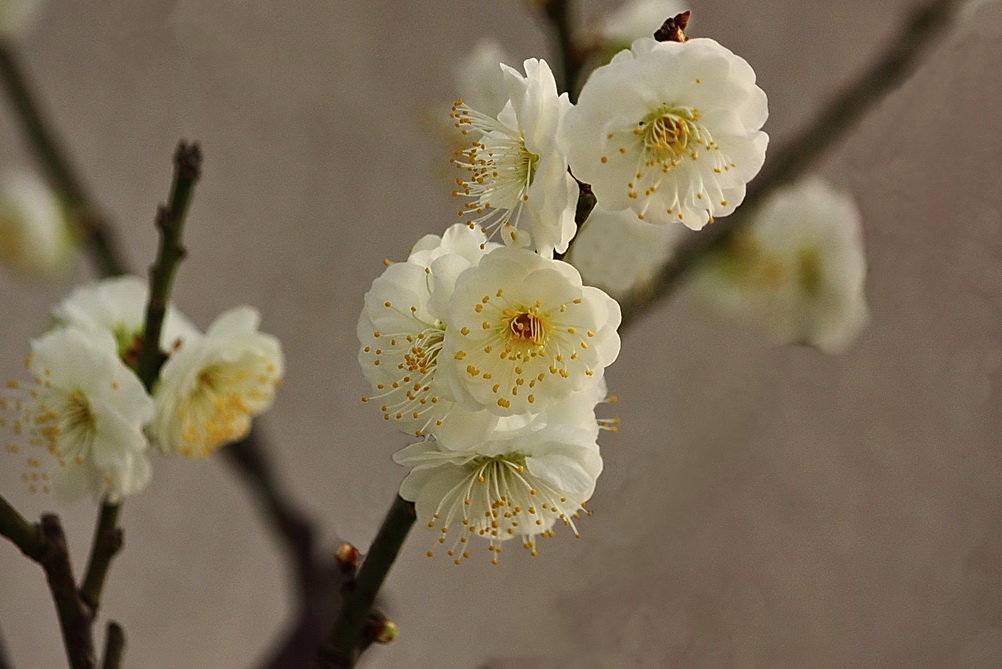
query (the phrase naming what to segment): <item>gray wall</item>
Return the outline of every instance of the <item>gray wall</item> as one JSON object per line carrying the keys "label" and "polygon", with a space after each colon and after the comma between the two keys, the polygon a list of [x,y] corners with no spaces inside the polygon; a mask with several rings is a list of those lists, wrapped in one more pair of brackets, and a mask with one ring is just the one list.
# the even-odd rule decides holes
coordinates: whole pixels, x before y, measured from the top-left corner
{"label": "gray wall", "polygon": [[[497,568],[484,555],[461,566],[424,556],[434,537],[416,527],[389,582],[388,602],[402,633],[395,645],[372,652],[367,667],[473,667],[492,657],[524,656],[558,667],[982,667],[1002,664],[1002,540],[998,414],[1002,397],[1000,225],[1002,17],[990,10],[962,35],[946,35],[925,67],[886,101],[820,166],[824,177],[855,192],[865,219],[872,321],[855,346],[839,358],[771,343],[764,334],[712,322],[676,300],[626,334],[622,356],[607,374],[623,429],[602,442],[606,466],[579,541],[558,534],[535,559],[510,549]],[[146,269],[155,247],[154,207],[167,196],[172,148],[179,137],[201,140],[207,160],[186,233],[190,254],[177,280],[176,301],[201,327],[238,302],[258,305],[288,354],[287,380],[263,426],[274,442],[273,454],[294,497],[319,518],[332,547],[335,536],[367,546],[404,473],[389,456],[408,441],[357,399],[368,390],[356,363],[355,325],[364,292],[387,257],[400,259],[416,238],[454,223],[445,153],[434,131],[455,96],[451,69],[483,30],[501,37],[517,60],[544,54],[544,37],[516,0],[413,2],[88,1],[50,4],[24,46],[31,72],[78,163],[116,221],[133,267]],[[126,625],[131,668],[248,666],[285,623],[287,573],[238,481],[217,457],[206,462],[157,458],[152,486],[125,504],[127,547],[113,567],[103,612]],[[752,63],[771,102],[767,129],[776,146],[876,51],[909,1],[822,3],[782,0],[736,3],[703,1],[689,32],[716,38]],[[55,618],[40,569],[0,541],[0,627],[19,667],[56,667],[64,663]],[[18,376],[29,339],[44,323],[45,310],[72,286],[28,287],[0,276],[0,378]],[[31,518],[55,504],[22,489],[20,458],[3,456],[0,490]],[[60,509],[80,569],[95,510],[84,502]],[[9,115],[0,113],[0,162],[29,163]]]}

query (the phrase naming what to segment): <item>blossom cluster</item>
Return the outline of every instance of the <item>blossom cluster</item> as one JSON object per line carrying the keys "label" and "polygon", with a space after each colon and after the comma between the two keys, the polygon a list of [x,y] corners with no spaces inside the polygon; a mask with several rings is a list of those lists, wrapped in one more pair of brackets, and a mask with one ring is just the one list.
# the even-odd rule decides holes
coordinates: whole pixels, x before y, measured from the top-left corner
{"label": "blossom cluster", "polygon": [[437,532],[457,564],[469,556],[466,546],[471,534],[489,539],[490,551],[499,552],[504,541],[516,537],[535,555],[537,537],[550,536],[558,522],[574,528],[603,467],[597,440],[601,425],[594,408],[607,397],[603,370],[619,355],[620,305],[604,291],[583,281],[576,267],[554,256],[568,253],[579,226],[577,212],[582,183],[588,183],[599,202],[591,220],[627,213],[645,226],[656,224],[695,228],[734,210],[743,197],[745,184],[762,166],[767,137],[759,130],[766,117],[766,101],[747,63],[711,39],[666,44],[644,36],[590,74],[575,105],[558,87],[549,65],[541,59],[525,59],[521,71],[497,61],[499,47],[482,42],[463,77],[478,108],[459,100],[452,106],[451,119],[466,143],[451,158],[457,172],[453,194],[464,203],[458,214],[466,221],[416,243],[406,261],[390,264],[367,293],[358,328],[361,365],[374,393],[362,400],[377,405],[385,418],[421,440],[396,453],[395,461],[412,468],[401,487],[401,496],[415,503],[419,520]]}
{"label": "blossom cluster", "polygon": [[274,337],[258,332],[259,315],[251,307],[237,307],[220,315],[204,334],[174,307],[167,306],[160,343],[165,360],[149,393],[134,370],[143,342],[148,289],[142,278],[125,276],[79,287],[51,311],[53,327],[32,342],[26,365],[30,378],[25,382],[10,380],[0,406],[6,415],[2,422],[14,435],[6,450],[26,453],[28,467],[23,476],[32,490],[51,491],[69,500],[87,494],[114,501],[141,490],[150,482],[152,467],[148,456],[152,443],[163,453],[205,457],[221,445],[246,437],[252,417],[270,407],[285,367],[281,347]]}

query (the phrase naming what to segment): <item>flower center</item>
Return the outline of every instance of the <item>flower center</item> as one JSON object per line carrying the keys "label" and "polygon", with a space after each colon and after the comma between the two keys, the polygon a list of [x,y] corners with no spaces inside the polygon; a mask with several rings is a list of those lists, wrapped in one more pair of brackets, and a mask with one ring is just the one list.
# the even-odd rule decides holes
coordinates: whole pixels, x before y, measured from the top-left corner
{"label": "flower center", "polygon": [[527,341],[536,346],[544,346],[546,341],[546,329],[542,318],[534,313],[534,310],[524,311],[508,310],[503,313],[508,323],[507,328],[510,338],[515,341]]}
{"label": "flower center", "polygon": [[806,295],[811,296],[815,296],[821,291],[822,275],[822,266],[820,250],[816,247],[805,247],[799,250],[797,257],[798,276],[801,288]]}
{"label": "flower center", "polygon": [[635,133],[641,137],[646,152],[659,161],[668,161],[677,159],[686,154],[691,153],[690,143],[705,134],[698,125],[699,115],[698,110],[684,107],[675,107],[665,104],[647,116],[639,123]]}

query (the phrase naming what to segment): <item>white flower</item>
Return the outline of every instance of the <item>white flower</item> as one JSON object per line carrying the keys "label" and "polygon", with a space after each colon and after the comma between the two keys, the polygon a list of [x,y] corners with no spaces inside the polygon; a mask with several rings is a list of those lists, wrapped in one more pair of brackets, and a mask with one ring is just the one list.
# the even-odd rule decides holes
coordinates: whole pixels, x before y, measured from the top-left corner
{"label": "white flower", "polygon": [[809,344],[831,353],[843,350],[851,343],[867,320],[867,310],[864,291],[865,269],[860,214],[849,195],[839,192],[817,180],[810,180],[776,194],[727,248],[709,258],[692,278],[692,289],[714,308],[731,317],[764,325],[783,341]]}
{"label": "white flower", "polygon": [[31,27],[42,3],[41,0],[0,0],[0,37],[22,34]]}
{"label": "white flower", "polygon": [[474,110],[461,102],[454,106],[452,115],[463,134],[474,134],[473,146],[459,153],[452,161],[465,175],[456,179],[459,188],[452,193],[469,201],[459,215],[470,214],[474,222],[492,234],[499,229],[506,245],[532,246],[542,255],[551,257],[554,250],[564,252],[575,231],[574,218],[579,188],[567,170],[566,150],[560,141],[563,118],[572,105],[566,94],[558,95],[553,75],[545,61],[530,59],[524,62],[526,77],[506,65],[500,65],[504,73],[509,102],[496,118]]}
{"label": "white flower", "polygon": [[21,275],[33,278],[57,277],[66,274],[75,267],[80,255],[80,248],[66,213],[53,192],[36,177],[28,173],[10,172],[4,174],[0,190],[0,260]]}
{"label": "white flower", "polygon": [[[121,276],[98,281],[78,287],[50,312],[58,325],[69,325],[97,332],[107,332],[114,336],[115,349],[119,356],[127,359],[136,355],[143,335],[149,291],[147,282],[136,276]],[[161,336],[161,348],[169,352],[202,335],[185,316],[169,304],[165,313]]]}
{"label": "white flower", "polygon": [[[149,446],[142,428],[153,416],[153,404],[137,376],[110,350],[113,346],[110,335],[73,328],[58,328],[33,341],[27,366],[34,378],[30,384],[8,383],[16,397],[0,401],[3,408],[15,410],[13,429],[15,436],[27,436],[33,452],[28,459],[29,470],[23,475],[32,490],[49,491],[50,487],[61,497],[74,499],[89,491],[97,500],[105,496],[114,502],[145,487],[151,478],[151,466],[146,454]],[[19,447],[11,443],[7,450],[20,451]]]}
{"label": "white flower", "polygon": [[[449,429],[454,411],[461,412],[450,398],[442,394],[444,389],[438,378],[439,357],[446,330],[447,306],[459,275],[479,262],[485,253],[500,246],[489,242],[483,232],[463,224],[454,224],[441,238],[429,234],[415,245],[407,261],[390,265],[365,294],[365,305],[359,319],[357,332],[361,345],[358,361],[375,394],[361,398],[366,402],[378,402],[385,419],[394,421],[401,430],[419,436],[441,433]],[[460,423],[464,438],[482,438],[497,421],[487,416],[467,417]]]}
{"label": "white flower", "polygon": [[486,410],[499,416],[538,413],[584,386],[591,377],[598,375],[618,356],[620,341],[616,331],[621,319],[619,305],[599,289],[582,285],[579,272],[567,263],[543,258],[526,250],[503,247],[490,252],[474,267],[460,275],[449,303],[446,332],[439,358],[439,372],[448,381],[452,397],[469,411]]}
{"label": "white flower", "polygon": [[686,8],[675,0],[632,0],[623,4],[603,18],[600,25],[599,34],[606,39],[626,49],[637,38],[650,37],[659,29],[667,18],[676,16]]}
{"label": "white flower", "polygon": [[691,39],[685,42],[656,42],[652,37],[635,40],[631,50],[620,52],[609,64],[594,70],[582,89],[577,105],[566,114],[565,125],[571,170],[578,179],[590,183],[600,205],[609,210],[631,209],[642,219],[652,223],[680,222],[693,229],[701,229],[712,217],[729,215],[744,198],[745,184],[757,174],[763,162],[768,136],[759,130],[767,117],[766,96],[755,84],[755,75],[748,63],[711,39]]}
{"label": "white flower", "polygon": [[218,317],[204,336],[189,342],[168,358],[162,369],[159,381],[153,389],[157,412],[150,430],[164,453],[206,456],[219,447],[245,437],[250,432],[251,418],[270,408],[284,371],[284,360],[280,344],[273,336],[258,332],[260,317],[255,309],[245,306],[231,309]]}
{"label": "white flower", "polygon": [[582,427],[554,425],[520,435],[516,438],[494,440],[481,444],[475,449],[459,451],[446,449],[434,441],[423,441],[404,448],[394,456],[395,461],[413,468],[401,485],[400,494],[404,499],[415,502],[418,520],[440,533],[439,542],[445,544],[450,528],[461,528],[448,551],[457,564],[470,556],[467,547],[470,535],[489,539],[489,549],[496,554],[492,562],[497,564],[502,542],[518,536],[523,547],[537,555],[536,537],[553,535],[552,527],[559,522],[568,526],[578,535],[575,523],[592,493],[603,466],[598,447],[590,431]]}
{"label": "white flower", "polygon": [[461,60],[460,65],[456,70],[456,81],[464,103],[470,108],[475,109],[488,116],[496,117],[505,106],[508,100],[506,89],[505,74],[499,64],[508,61],[508,57],[496,39],[489,37],[484,37],[479,40],[471,51]]}
{"label": "white flower", "polygon": [[618,300],[647,287],[660,267],[670,260],[677,246],[685,236],[686,229],[681,226],[659,226],[640,221],[630,210],[608,211],[597,205],[581,227],[565,260],[577,268],[586,284],[600,288]]}

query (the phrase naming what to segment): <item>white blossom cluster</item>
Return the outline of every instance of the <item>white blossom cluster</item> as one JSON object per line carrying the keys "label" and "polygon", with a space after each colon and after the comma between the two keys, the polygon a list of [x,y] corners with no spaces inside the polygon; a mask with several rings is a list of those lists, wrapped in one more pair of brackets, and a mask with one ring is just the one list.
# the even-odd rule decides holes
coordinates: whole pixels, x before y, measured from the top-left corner
{"label": "white blossom cluster", "polygon": [[167,307],[160,345],[167,357],[149,394],[133,369],[143,340],[148,289],[142,278],[126,276],[81,286],[52,310],[53,327],[32,342],[26,365],[30,376],[26,382],[10,380],[0,405],[4,415],[2,422],[13,434],[5,449],[28,456],[24,477],[32,491],[52,492],[71,500],[87,493],[114,501],[143,489],[150,481],[152,469],[148,454],[153,443],[165,454],[206,456],[218,447],[245,437],[253,417],[270,407],[285,367],[279,341],[258,331],[259,314],[251,307],[237,307],[220,315],[204,334],[173,307]]}
{"label": "white blossom cluster", "polygon": [[[710,39],[664,44],[645,36],[590,74],[576,105],[559,89],[547,62],[525,59],[521,71],[503,64],[484,65],[501,50],[487,42],[479,45],[462,77],[479,81],[468,99],[483,107],[456,101],[450,116],[467,143],[451,159],[457,172],[453,194],[464,203],[458,214],[466,221],[418,242],[406,261],[389,265],[368,291],[359,321],[360,363],[374,393],[362,400],[377,405],[386,420],[422,439],[397,453],[395,460],[412,468],[401,487],[401,496],[415,503],[419,520],[440,534],[438,540],[458,564],[468,557],[469,536],[484,536],[495,554],[512,537],[536,555],[536,541],[562,522],[573,529],[602,469],[595,406],[607,397],[603,371],[619,354],[620,306],[605,291],[584,283],[576,267],[553,257],[568,252],[578,230],[577,209],[582,182],[590,184],[599,204],[593,217],[629,215],[634,222],[699,228],[714,217],[730,213],[743,199],[745,183],[761,168],[767,139],[760,129],[766,117],[766,101],[747,63]],[[653,8],[647,7],[622,23],[646,23]]]}

